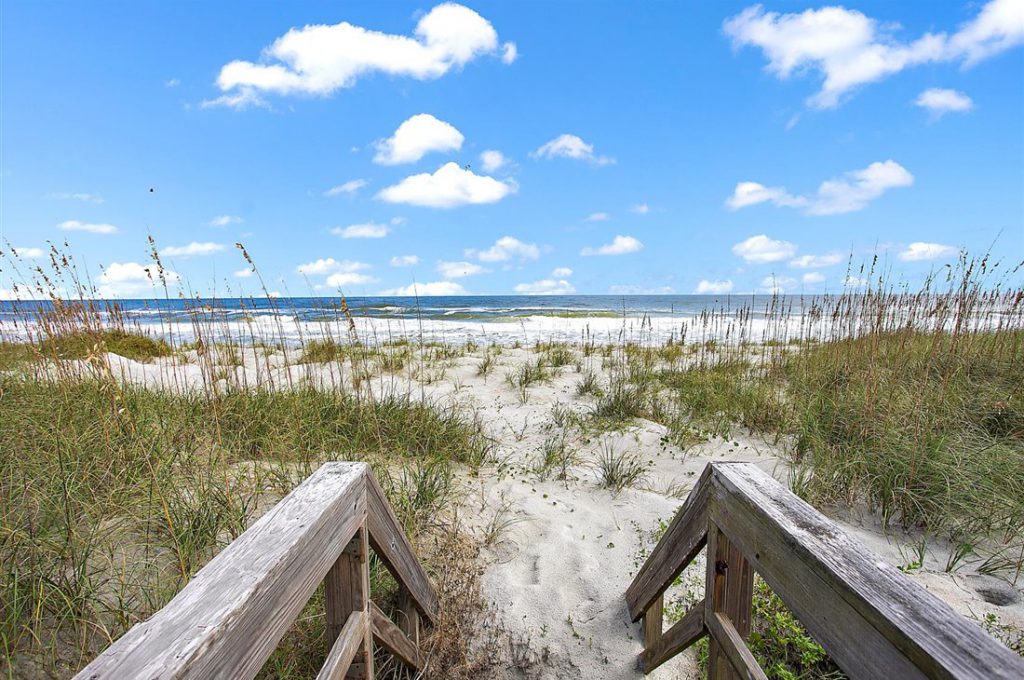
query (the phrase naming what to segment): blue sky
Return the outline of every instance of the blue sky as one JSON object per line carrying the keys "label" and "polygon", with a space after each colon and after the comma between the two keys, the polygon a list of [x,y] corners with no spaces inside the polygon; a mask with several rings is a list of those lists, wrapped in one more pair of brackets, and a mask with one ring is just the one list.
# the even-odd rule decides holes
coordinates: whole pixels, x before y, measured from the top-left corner
{"label": "blue sky", "polygon": [[[145,275],[148,234],[156,240],[166,266],[200,294],[258,291],[233,243],[245,243],[269,289],[293,295],[404,293],[496,293],[748,292],[776,287],[791,293],[842,289],[851,252],[857,262],[877,251],[891,269],[913,281],[954,260],[961,249],[1017,263],[1024,253],[1024,2],[857,2],[841,7],[791,2],[744,3],[476,2],[461,5],[388,2],[242,3],[65,3],[5,0],[0,13],[0,249],[8,243],[29,257],[64,239],[104,295],[152,296]],[[0,275],[0,295],[10,296],[16,277],[8,266]]]}

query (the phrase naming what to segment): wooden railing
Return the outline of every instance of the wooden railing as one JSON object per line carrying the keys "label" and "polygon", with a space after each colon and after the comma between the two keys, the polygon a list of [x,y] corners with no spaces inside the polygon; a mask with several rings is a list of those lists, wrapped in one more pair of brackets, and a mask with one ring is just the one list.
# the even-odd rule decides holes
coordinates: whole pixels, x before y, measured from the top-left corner
{"label": "wooden railing", "polygon": [[[373,646],[374,641],[413,669],[421,666],[419,646],[420,618],[432,625],[437,617],[438,597],[367,464],[328,462],[203,567],[171,601],[148,620],[132,628],[78,674],[77,678],[120,680],[130,678],[253,678],[319,585],[324,581],[328,651],[317,680],[374,677]],[[397,626],[370,600],[368,559],[370,547],[391,572],[401,587]]]}
{"label": "wooden railing", "polygon": [[[891,679],[942,678],[1019,680],[1024,677],[1024,661],[922,587],[854,541],[835,524],[752,464],[742,463],[709,463],[686,501],[628,589],[626,598],[632,621],[643,619],[645,646],[640,660],[646,674],[703,637],[709,635],[708,679],[767,678],[744,641],[750,632],[753,577],[757,571],[850,678]],[[664,592],[707,545],[706,597],[666,631],[662,630]]]}

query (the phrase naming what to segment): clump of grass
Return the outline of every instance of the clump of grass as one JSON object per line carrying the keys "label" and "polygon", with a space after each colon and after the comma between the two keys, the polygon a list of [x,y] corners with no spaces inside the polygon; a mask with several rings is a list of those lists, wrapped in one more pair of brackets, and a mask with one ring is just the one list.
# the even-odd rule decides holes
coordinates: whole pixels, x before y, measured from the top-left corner
{"label": "clump of grass", "polygon": [[495,355],[489,350],[485,350],[484,354],[477,363],[477,375],[486,378],[492,370],[496,362]]}
{"label": "clump of grass", "polygon": [[551,367],[556,368],[566,366],[573,363],[575,359],[575,353],[566,345],[562,343],[556,343],[546,346],[543,350],[543,359]]}
{"label": "clump of grass", "polygon": [[537,461],[531,470],[542,480],[548,479],[553,475],[557,479],[563,481],[568,480],[570,468],[578,462],[578,456],[568,445],[565,435],[563,434],[546,438],[540,449]]}
{"label": "clump of grass", "polygon": [[319,340],[315,339],[306,341],[303,345],[299,363],[313,364],[324,363],[328,363],[337,361],[345,356],[344,350],[341,345],[334,340],[329,338]]}
{"label": "clump of grass", "polygon": [[602,393],[600,382],[594,371],[590,370],[583,371],[581,380],[577,383],[576,392],[577,396],[591,395],[599,397]]}
{"label": "clump of grass", "polygon": [[506,380],[518,393],[520,397],[520,401],[525,404],[528,398],[528,388],[537,383],[546,381],[550,379],[550,374],[541,357],[536,359],[537,360],[525,362],[515,369],[506,375]]}
{"label": "clump of grass", "polygon": [[624,451],[620,452],[615,450],[614,444],[610,440],[604,439],[597,457],[597,468],[599,481],[602,487],[611,489],[617,493],[628,487],[636,486],[647,476],[647,467],[636,453]]}
{"label": "clump of grass", "polygon": [[149,362],[156,358],[170,356],[173,352],[171,347],[164,339],[151,337],[140,332],[132,332],[119,328],[111,329],[84,329],[72,330],[53,335],[46,336],[37,343],[6,343],[0,347],[0,357],[7,356],[8,360],[25,361],[37,358],[54,361],[83,359],[105,353],[113,353],[139,362]]}

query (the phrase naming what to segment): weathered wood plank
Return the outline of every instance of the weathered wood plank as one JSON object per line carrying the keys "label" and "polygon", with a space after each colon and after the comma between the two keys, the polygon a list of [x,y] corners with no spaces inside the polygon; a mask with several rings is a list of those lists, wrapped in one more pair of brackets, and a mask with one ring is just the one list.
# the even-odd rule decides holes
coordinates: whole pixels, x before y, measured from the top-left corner
{"label": "weathered wood plank", "polygon": [[643,638],[646,646],[651,646],[659,640],[663,631],[663,617],[664,595],[660,594],[655,600],[647,611],[643,615]]}
{"label": "weathered wood plank", "polygon": [[146,621],[135,626],[75,676],[82,679],[218,677],[253,678],[361,524],[366,520],[365,479],[369,477],[369,466],[359,463],[330,463],[323,466],[203,567],[170,603]]}
{"label": "weathered wood plank", "polygon": [[632,622],[638,621],[653,601],[668,588],[671,583],[696,556],[705,545],[707,521],[706,506],[710,490],[711,466],[707,466],[667,530],[626,591],[626,598]]}
{"label": "weathered wood plank", "polygon": [[1011,680],[1024,677],[1024,661],[906,576],[872,554],[833,523],[752,464],[715,464],[709,515],[830,654],[851,678],[938,678]]}
{"label": "weathered wood plank", "polygon": [[702,600],[691,608],[684,616],[672,626],[652,645],[648,643],[641,656],[642,668],[646,675],[662,664],[695,643],[705,635],[704,618],[705,602]]}
{"label": "weathered wood plank", "polygon": [[409,639],[375,604],[371,603],[372,630],[374,639],[397,658],[407,665],[418,670],[421,666],[418,649]]}
{"label": "weathered wood plank", "polygon": [[721,640],[714,633],[711,620],[715,614],[722,613],[730,622],[730,626],[737,631],[741,641],[749,634],[750,628],[753,581],[753,569],[741,552],[715,524],[710,523],[708,529],[708,556],[706,590],[708,606],[705,612],[705,625],[711,632],[712,641],[709,649],[708,680],[740,680],[743,675],[737,673],[730,661],[732,657],[727,647],[728,641]]}
{"label": "weathered wood plank", "polygon": [[417,559],[403,529],[394,514],[381,488],[373,477],[369,474],[367,486],[367,497],[369,540],[376,554],[389,569],[399,582],[406,587],[412,600],[431,625],[436,622],[438,606],[438,598],[433,585]]}
{"label": "weathered wood plank", "polygon": [[419,613],[412,598],[409,594],[407,589],[404,586],[399,589],[397,613],[397,624],[399,628],[418,648],[420,640],[420,628]]}
{"label": "weathered wood plank", "polygon": [[346,675],[356,655],[365,641],[369,624],[369,618],[365,612],[361,610],[351,612],[347,621],[340,631],[331,649],[323,666],[317,676],[316,680],[342,680]]}
{"label": "weathered wood plank", "polygon": [[722,612],[713,612],[706,617],[705,623],[731,667],[733,677],[739,678],[743,680],[768,680],[767,676],[761,668],[756,659],[745,643],[744,637],[733,625],[731,620]]}
{"label": "weathered wood plank", "polygon": [[[333,644],[339,622],[347,622],[353,612],[367,613],[369,600],[368,543],[366,528],[362,527],[341,553],[325,579],[325,596],[328,643]],[[355,660],[351,661],[346,677],[354,679],[372,677],[372,649],[369,632],[367,630],[362,645],[357,651]]]}

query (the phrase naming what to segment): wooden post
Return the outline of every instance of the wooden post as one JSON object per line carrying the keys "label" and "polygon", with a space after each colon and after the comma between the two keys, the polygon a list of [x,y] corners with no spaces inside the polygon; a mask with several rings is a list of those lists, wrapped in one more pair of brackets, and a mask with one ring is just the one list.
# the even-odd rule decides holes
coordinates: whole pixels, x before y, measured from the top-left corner
{"label": "wooden post", "polygon": [[[708,563],[705,602],[705,621],[713,618],[720,612],[727,617],[741,638],[745,640],[750,631],[753,583],[753,569],[740,550],[731,544],[727,536],[713,523],[709,523],[708,534]],[[741,680],[742,676],[735,670],[713,634],[709,640],[708,680]]]}
{"label": "wooden post", "polygon": [[660,641],[663,631],[663,615],[664,595],[662,592],[654,601],[650,607],[643,615],[643,621],[644,643],[646,649],[651,649]]}
{"label": "wooden post", "polygon": [[420,628],[420,616],[413,599],[407,588],[403,586],[399,588],[398,601],[398,609],[397,616],[399,629],[403,632],[416,647],[419,648]]}
{"label": "wooden post", "polygon": [[[325,578],[325,590],[328,645],[332,647],[352,611],[363,611],[369,621],[369,547],[366,527],[362,526],[340,556]],[[346,677],[370,680],[374,679],[372,637],[372,626],[367,626],[362,645],[355,657]]]}

